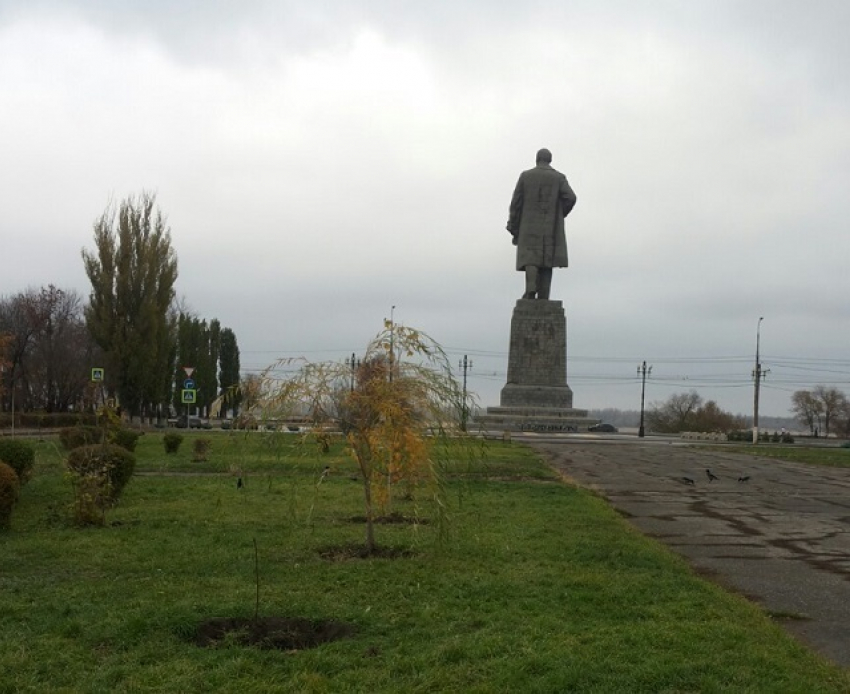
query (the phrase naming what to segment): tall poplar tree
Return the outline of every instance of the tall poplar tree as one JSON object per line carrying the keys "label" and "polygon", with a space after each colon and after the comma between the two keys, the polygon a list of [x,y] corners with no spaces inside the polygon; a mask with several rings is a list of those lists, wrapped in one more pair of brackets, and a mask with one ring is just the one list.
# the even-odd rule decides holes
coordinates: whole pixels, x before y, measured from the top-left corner
{"label": "tall poplar tree", "polygon": [[107,387],[118,395],[122,406],[133,415],[140,415],[153,406],[161,404],[167,395],[163,390],[173,370],[174,324],[168,312],[175,295],[174,285],[178,274],[176,256],[171,245],[170,230],[153,194],[144,192],[137,198],[132,195],[120,203],[117,210],[111,204],[94,224],[95,251],[82,250],[86,272],[92,285],[89,304],[85,312],[87,326],[94,340],[104,352]]}
{"label": "tall poplar tree", "polygon": [[219,376],[220,393],[223,397],[223,406],[225,411],[232,410],[233,416],[237,416],[241,397],[238,387],[240,382],[240,355],[236,337],[232,329],[225,328],[221,330],[219,361],[220,365]]}

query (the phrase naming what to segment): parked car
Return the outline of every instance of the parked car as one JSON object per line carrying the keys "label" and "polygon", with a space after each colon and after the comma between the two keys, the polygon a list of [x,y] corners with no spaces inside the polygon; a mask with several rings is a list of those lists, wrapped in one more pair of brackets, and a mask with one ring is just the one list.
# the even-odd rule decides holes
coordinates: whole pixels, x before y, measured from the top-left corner
{"label": "parked car", "polygon": [[593,425],[589,427],[588,431],[598,433],[614,433],[618,432],[618,429],[612,425],[607,423],[598,423],[600,424]]}
{"label": "parked car", "polygon": [[177,419],[176,426],[178,428],[187,428],[187,423],[189,428],[200,429],[204,427],[202,420],[198,417],[189,417],[188,420],[185,416]]}

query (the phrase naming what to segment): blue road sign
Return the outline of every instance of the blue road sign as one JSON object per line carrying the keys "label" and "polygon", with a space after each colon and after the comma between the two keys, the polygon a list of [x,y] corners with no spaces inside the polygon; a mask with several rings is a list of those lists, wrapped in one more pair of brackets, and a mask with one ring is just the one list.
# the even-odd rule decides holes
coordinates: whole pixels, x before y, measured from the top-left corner
{"label": "blue road sign", "polygon": [[195,380],[187,378],[184,382],[184,388],[187,389],[191,390],[196,388]]}

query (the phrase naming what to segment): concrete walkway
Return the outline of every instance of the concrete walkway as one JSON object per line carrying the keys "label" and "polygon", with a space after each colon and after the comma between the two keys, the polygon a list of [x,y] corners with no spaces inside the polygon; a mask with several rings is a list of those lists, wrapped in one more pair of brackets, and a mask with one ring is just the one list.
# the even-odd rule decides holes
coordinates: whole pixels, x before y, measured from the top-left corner
{"label": "concrete walkway", "polygon": [[[561,474],[584,487],[598,491],[637,528],[683,555],[702,573],[760,603],[791,633],[822,655],[845,667],[850,667],[850,468],[816,467],[728,453],[720,445],[709,451],[649,439],[591,441],[567,438],[521,439],[545,456]],[[706,468],[719,478],[710,482]],[[745,474],[750,481],[737,482]]]}

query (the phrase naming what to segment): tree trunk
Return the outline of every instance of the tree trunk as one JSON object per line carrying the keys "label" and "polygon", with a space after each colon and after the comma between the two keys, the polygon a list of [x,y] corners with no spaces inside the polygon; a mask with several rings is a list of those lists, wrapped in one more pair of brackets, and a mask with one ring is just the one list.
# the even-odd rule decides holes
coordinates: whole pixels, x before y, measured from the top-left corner
{"label": "tree trunk", "polygon": [[371,480],[368,476],[364,475],[364,495],[365,505],[366,527],[366,549],[369,554],[373,553],[375,548],[373,521],[373,511],[371,495]]}

